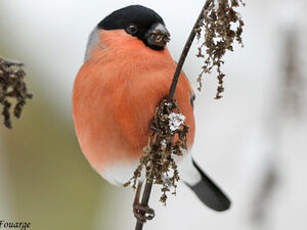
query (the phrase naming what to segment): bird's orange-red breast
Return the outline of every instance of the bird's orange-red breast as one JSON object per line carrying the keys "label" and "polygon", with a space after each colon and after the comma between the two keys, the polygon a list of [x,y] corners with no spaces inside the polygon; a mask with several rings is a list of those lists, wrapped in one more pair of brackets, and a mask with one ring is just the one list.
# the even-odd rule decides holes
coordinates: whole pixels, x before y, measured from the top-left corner
{"label": "bird's orange-red breast", "polygon": [[[90,57],[82,66],[76,78],[73,93],[73,113],[76,131],[82,151],[93,167],[103,176],[103,170],[108,167],[116,166],[120,167],[122,163],[137,162],[142,154],[142,149],[147,143],[151,133],[150,126],[156,108],[163,97],[167,96],[176,66],[167,48],[160,51],[153,50],[145,46],[143,42],[121,30],[99,30],[98,35],[98,41],[96,45],[90,52]],[[189,82],[182,72],[179,80],[175,97],[182,112],[186,117],[186,122],[190,129],[187,140],[190,148],[194,138],[194,123],[193,110],[190,99],[193,94]]]}
{"label": "bird's orange-red breast", "polygon": [[[169,34],[161,17],[151,9],[140,6],[130,6],[114,12],[101,21],[91,34],[89,40],[85,60],[75,80],[73,92],[73,116],[77,135],[82,151],[93,168],[103,177],[112,183],[119,184],[125,183],[132,176],[141,156],[143,147],[146,146],[151,132],[150,125],[157,107],[163,98],[167,96],[175,70],[176,64],[172,58],[166,46],[169,39]],[[181,72],[175,95],[175,99],[186,118],[185,122],[190,127],[187,139],[189,150],[193,144],[195,126],[191,99],[194,95],[189,82],[185,75]],[[210,189],[216,189],[211,181],[193,165],[192,158],[188,157],[183,167],[182,176],[190,186],[199,185],[211,186]],[[226,206],[221,205],[217,208],[206,201],[206,204],[216,209]],[[206,196],[215,199],[215,193]],[[202,181],[202,177],[206,179],[205,185]],[[199,196],[199,191],[194,192]]]}

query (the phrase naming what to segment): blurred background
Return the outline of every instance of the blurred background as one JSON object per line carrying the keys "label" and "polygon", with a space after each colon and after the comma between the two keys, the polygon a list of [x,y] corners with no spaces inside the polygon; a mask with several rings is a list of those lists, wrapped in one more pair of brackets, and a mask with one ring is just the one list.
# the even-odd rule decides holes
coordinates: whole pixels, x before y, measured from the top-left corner
{"label": "blurred background", "polygon": [[[224,70],[226,74],[224,99],[218,101],[214,100],[217,83],[214,72],[205,78],[202,93],[197,92],[195,111],[198,128],[193,153],[195,159],[207,173],[213,177],[231,197],[234,206],[226,213],[215,213],[203,206],[184,184],[180,185],[176,197],[169,197],[166,208],[159,201],[159,189],[155,188],[149,204],[156,210],[156,218],[145,225],[145,229],[226,229],[230,230],[269,229],[306,229],[307,203],[307,166],[307,125],[306,120],[307,88],[307,21],[306,17],[307,5],[306,0],[258,0],[247,2],[247,7],[239,9],[246,24],[244,34],[244,48],[235,47],[235,52],[226,56]],[[88,34],[101,19],[114,10],[132,4],[141,4],[154,9],[163,17],[173,37],[169,49],[177,61],[183,46],[204,2],[199,0],[178,2],[157,0],[129,1],[120,0],[106,1],[56,0],[50,1],[0,0],[0,56],[20,60],[26,64],[28,88],[35,96],[25,107],[21,120],[13,120],[13,131],[0,126],[0,220],[31,222],[33,230],[70,229],[103,230],[134,229],[135,221],[132,212],[133,191],[129,188],[118,188],[107,183],[93,171],[80,151],[73,128],[71,112],[71,97],[74,78],[83,60]],[[196,77],[200,71],[201,61],[195,57],[198,45],[195,41],[184,68],[196,91]]]}

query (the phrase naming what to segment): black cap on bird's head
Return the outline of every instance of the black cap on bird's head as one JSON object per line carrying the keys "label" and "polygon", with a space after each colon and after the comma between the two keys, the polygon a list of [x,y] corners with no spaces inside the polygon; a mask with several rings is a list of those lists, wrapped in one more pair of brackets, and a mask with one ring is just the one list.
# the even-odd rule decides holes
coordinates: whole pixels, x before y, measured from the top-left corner
{"label": "black cap on bird's head", "polygon": [[115,11],[105,18],[98,24],[98,28],[106,30],[112,30],[123,29],[129,34],[143,41],[145,45],[155,50],[162,50],[170,39],[170,35],[168,31],[165,26],[163,19],[154,11],[148,8],[138,5],[132,5]]}

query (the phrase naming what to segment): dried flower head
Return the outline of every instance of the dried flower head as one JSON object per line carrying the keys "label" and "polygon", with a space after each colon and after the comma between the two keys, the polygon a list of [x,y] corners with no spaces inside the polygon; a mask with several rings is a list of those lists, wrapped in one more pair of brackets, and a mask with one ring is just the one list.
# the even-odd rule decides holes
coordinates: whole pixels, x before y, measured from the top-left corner
{"label": "dried flower head", "polygon": [[202,86],[202,76],[206,73],[211,73],[212,69],[215,67],[217,71],[218,87],[215,99],[219,99],[222,98],[222,92],[224,91],[223,80],[225,76],[221,69],[222,64],[224,64],[223,58],[227,50],[232,51],[234,42],[237,41],[242,47],[243,45],[241,34],[242,35],[244,23],[238,12],[234,9],[241,5],[246,6],[241,0],[208,0],[208,8],[204,11],[202,19],[196,31],[198,40],[202,38],[202,31],[204,35],[204,41],[198,49],[197,57],[205,58],[202,70],[198,77],[199,89],[200,90]]}
{"label": "dried flower head", "polygon": [[[240,0],[207,0],[199,16],[187,41],[177,66],[170,89],[169,98],[163,100],[157,109],[151,126],[153,133],[149,139],[148,144],[143,150],[143,155],[140,160],[140,164],[135,171],[133,177],[124,186],[132,185],[135,189],[137,181],[145,168],[147,184],[151,188],[151,183],[162,185],[162,195],[160,200],[165,203],[167,198],[167,194],[173,187],[175,195],[179,176],[176,163],[174,157],[183,155],[183,153],[187,148],[187,135],[189,128],[184,122],[185,118],[174,100],[174,96],[180,73],[185,59],[196,34],[199,40],[204,32],[204,41],[199,48],[199,52],[197,56],[205,58],[205,61],[198,79],[201,89],[201,78],[204,73],[210,73],[214,66],[217,68],[219,85],[217,90],[216,99],[220,99],[223,91],[223,79],[225,75],[221,70],[221,65],[224,63],[222,59],[227,50],[233,51],[233,44],[235,40],[243,46],[241,36],[244,24],[240,16],[235,10],[236,7],[245,4]],[[202,51],[205,50],[206,58]],[[146,192],[148,197],[150,192]]]}
{"label": "dried flower head", "polygon": [[143,150],[143,155],[137,168],[134,173],[134,176],[124,185],[127,186],[131,184],[135,188],[137,180],[141,175],[143,169],[145,169],[146,175],[146,179],[151,182],[162,186],[161,191],[162,191],[161,202],[165,203],[167,198],[167,193],[174,189],[173,194],[175,194],[178,180],[179,180],[179,176],[174,156],[181,156],[187,148],[186,140],[187,141],[188,126],[184,123],[185,117],[180,111],[175,101],[171,101],[168,99],[164,99],[157,108],[151,127],[153,133],[149,140],[148,145]]}
{"label": "dried flower head", "polygon": [[4,118],[4,125],[8,128],[12,128],[11,121],[11,117],[10,110],[12,103],[11,99],[15,99],[15,105],[13,110],[13,114],[16,118],[20,118],[23,108],[26,103],[26,100],[32,98],[32,95],[28,93],[25,82],[24,83],[24,78],[26,74],[22,67],[23,67],[23,64],[18,62],[6,60],[0,57],[0,102],[3,107],[2,114]]}

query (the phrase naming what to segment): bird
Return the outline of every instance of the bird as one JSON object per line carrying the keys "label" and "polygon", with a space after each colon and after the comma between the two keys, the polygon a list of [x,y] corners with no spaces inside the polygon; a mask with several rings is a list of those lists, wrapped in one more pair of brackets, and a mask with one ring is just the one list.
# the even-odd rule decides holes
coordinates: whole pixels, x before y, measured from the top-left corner
{"label": "bird", "polygon": [[[150,125],[158,105],[163,97],[167,96],[175,70],[177,65],[167,48],[167,44],[170,40],[170,34],[161,16],[152,9],[139,5],[131,5],[112,12],[96,25],[89,36],[84,61],[74,81],[72,100],[73,108],[73,118],[75,130],[82,152],[96,172],[112,184],[121,185],[128,181],[131,177],[139,162],[143,147],[147,145],[148,139],[151,134]],[[188,79],[185,74],[181,72],[174,97],[189,127],[189,132],[187,136],[187,151],[178,164],[179,175],[184,182],[206,206],[216,211],[224,211],[229,209],[231,202],[221,189],[210,179],[193,159],[191,155],[191,149],[193,145],[195,132],[195,122],[193,110],[193,103],[195,95]],[[145,222],[145,217],[140,217],[140,210],[152,212],[149,207],[141,207],[139,200],[140,187],[138,187],[134,204],[134,212],[137,218]]]}

